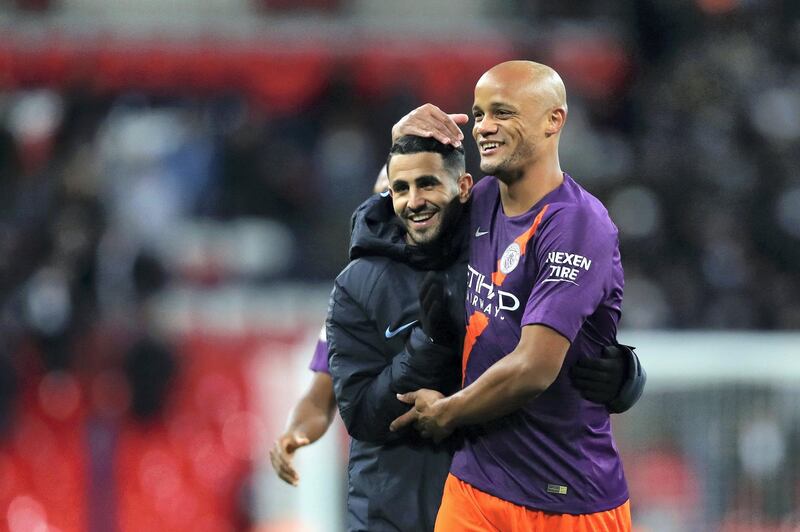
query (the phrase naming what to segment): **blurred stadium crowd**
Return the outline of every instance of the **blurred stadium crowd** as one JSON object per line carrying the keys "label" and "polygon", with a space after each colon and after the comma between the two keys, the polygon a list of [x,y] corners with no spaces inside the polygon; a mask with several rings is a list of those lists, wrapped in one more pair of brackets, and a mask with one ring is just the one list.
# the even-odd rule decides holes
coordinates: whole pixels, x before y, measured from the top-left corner
{"label": "blurred stadium crowd", "polygon": [[[412,108],[429,100],[452,112],[468,112],[473,83],[487,66],[510,57],[532,58],[552,65],[564,75],[570,96],[569,120],[562,141],[562,166],[605,202],[618,226],[626,273],[625,328],[800,330],[800,3],[789,1],[706,0],[669,2],[651,0],[623,9],[610,2],[559,2],[559,7],[517,1],[511,14],[543,31],[526,39],[517,32],[507,42],[430,44],[402,45],[392,51],[382,40],[361,51],[316,45],[304,49],[302,67],[276,50],[206,51],[194,55],[148,48],[117,56],[66,47],[60,39],[32,45],[24,39],[0,36],[0,431],[13,438],[28,393],[49,416],[65,420],[74,414],[75,388],[91,382],[94,414],[147,420],[157,415],[178,365],[174,347],[157,334],[150,307],[156,295],[179,285],[200,289],[234,281],[252,286],[331,280],[345,264],[350,212],[367,194],[388,150],[390,125]],[[55,2],[20,2],[5,9],[4,18],[43,16]],[[346,2],[306,2],[334,17]],[[225,77],[230,60],[256,77]],[[480,176],[473,150],[467,166]]]}

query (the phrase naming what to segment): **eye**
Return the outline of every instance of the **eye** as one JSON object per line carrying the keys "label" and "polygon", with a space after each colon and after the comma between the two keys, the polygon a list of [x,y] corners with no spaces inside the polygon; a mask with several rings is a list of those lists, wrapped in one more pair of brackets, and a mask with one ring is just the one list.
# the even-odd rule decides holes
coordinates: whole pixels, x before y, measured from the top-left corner
{"label": "eye", "polygon": [[428,177],[424,177],[426,178],[419,179],[417,183],[418,188],[426,190],[431,190],[435,188],[438,184],[438,180]]}
{"label": "eye", "polygon": [[474,112],[473,115],[475,122],[480,122],[483,118],[483,113],[478,112]]}
{"label": "eye", "polygon": [[495,116],[500,119],[507,118],[512,114],[508,111],[503,109],[500,109],[495,112]]}

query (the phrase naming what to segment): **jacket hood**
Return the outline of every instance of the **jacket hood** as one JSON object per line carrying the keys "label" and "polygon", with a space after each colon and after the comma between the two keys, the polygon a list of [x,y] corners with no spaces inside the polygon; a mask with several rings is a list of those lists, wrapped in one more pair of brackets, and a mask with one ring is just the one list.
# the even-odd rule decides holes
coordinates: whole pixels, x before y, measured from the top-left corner
{"label": "jacket hood", "polygon": [[382,256],[400,262],[406,263],[417,269],[428,270],[436,270],[448,268],[467,249],[468,241],[468,213],[469,201],[462,211],[460,224],[458,222],[451,238],[440,238],[436,246],[418,246],[410,245],[405,241],[406,230],[395,214],[390,195],[376,194],[369,198],[358,207],[354,213],[351,222],[350,260],[370,256]]}

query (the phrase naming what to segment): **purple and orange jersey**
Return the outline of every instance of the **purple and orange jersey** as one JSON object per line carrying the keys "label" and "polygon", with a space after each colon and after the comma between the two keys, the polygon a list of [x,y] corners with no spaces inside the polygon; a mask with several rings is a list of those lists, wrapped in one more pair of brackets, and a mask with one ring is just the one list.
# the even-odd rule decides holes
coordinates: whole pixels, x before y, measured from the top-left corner
{"label": "purple and orange jersey", "polygon": [[328,362],[328,345],[327,343],[325,326],[323,326],[321,330],[309,368],[310,369],[315,372],[320,372],[330,374]]}
{"label": "purple and orange jersey", "polygon": [[607,511],[576,515],[544,512],[517,505],[483,492],[462,481],[450,474],[445,482],[443,499],[436,521],[435,530],[447,531],[466,530],[506,530],[586,532],[632,530],[629,502]]}
{"label": "purple and orange jersey", "polygon": [[497,178],[485,177],[474,187],[471,214],[471,244],[466,297],[467,327],[462,362],[464,387],[475,381],[489,367],[516,348],[524,325],[542,324],[555,330],[572,342],[555,383],[517,412],[488,423],[467,428],[464,446],[455,453],[451,471],[457,477],[480,490],[518,505],[554,513],[582,514],[606,511],[622,504],[629,498],[623,471],[611,432],[610,418],[605,406],[584,400],[570,382],[568,371],[580,355],[599,356],[603,346],[614,342],[621,311],[623,284],[617,230],[603,205],[565,173],[564,182],[523,215],[508,217],[503,213]]}

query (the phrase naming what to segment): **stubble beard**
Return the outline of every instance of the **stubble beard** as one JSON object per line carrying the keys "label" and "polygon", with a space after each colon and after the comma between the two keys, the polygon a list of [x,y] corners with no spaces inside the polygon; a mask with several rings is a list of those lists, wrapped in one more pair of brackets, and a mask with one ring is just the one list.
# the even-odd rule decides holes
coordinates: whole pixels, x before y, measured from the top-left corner
{"label": "stubble beard", "polygon": [[511,185],[522,179],[527,168],[526,161],[532,160],[535,149],[533,145],[523,144],[507,158],[494,165],[481,163],[481,170],[488,175],[492,175],[502,182],[507,185]]}
{"label": "stubble beard", "polygon": [[424,250],[434,251],[442,246],[445,239],[452,235],[460,220],[464,204],[460,201],[459,196],[455,196],[446,206],[439,211],[441,219],[439,223],[435,228],[431,228],[422,239],[407,228],[407,232],[412,244]]}

